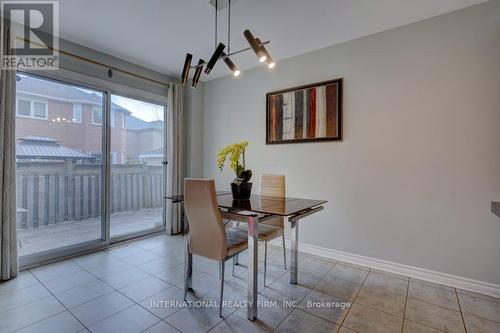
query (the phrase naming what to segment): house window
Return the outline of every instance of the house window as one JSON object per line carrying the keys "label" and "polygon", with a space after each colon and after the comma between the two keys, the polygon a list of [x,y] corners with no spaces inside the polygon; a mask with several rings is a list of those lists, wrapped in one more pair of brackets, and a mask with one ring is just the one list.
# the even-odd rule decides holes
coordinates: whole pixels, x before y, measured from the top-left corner
{"label": "house window", "polygon": [[102,125],[102,110],[100,106],[95,106],[93,107],[92,108],[92,124],[97,125]]}
{"label": "house window", "polygon": [[115,127],[115,111],[111,111],[111,115],[110,124],[111,127]]}
{"label": "house window", "polygon": [[31,115],[31,102],[28,100],[24,100],[20,99],[18,100],[17,111],[17,115],[21,116],[30,117]]}
{"label": "house window", "polygon": [[75,123],[81,123],[82,121],[82,104],[73,104],[73,115],[72,122]]}
{"label": "house window", "polygon": [[127,117],[125,113],[123,113],[122,116],[122,125],[123,129],[126,129],[126,117]]}
{"label": "house window", "polygon": [[21,98],[17,100],[17,116],[29,118],[48,120],[48,106],[47,102],[43,101],[35,101],[27,99],[21,99]]}
{"label": "house window", "polygon": [[111,152],[111,160],[112,164],[118,164],[117,157],[118,157],[117,152]]}
{"label": "house window", "polygon": [[36,118],[46,119],[47,117],[47,104],[39,102],[33,102],[33,117]]}

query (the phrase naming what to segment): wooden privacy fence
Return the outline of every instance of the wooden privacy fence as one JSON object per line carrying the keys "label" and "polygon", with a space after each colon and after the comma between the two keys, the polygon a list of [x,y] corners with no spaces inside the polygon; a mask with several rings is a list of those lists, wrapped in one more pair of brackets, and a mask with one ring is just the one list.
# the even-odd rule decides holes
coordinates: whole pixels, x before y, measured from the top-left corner
{"label": "wooden privacy fence", "polygon": [[[101,164],[76,164],[70,161],[17,161],[17,187],[16,191],[18,211],[18,226],[24,229],[70,221],[77,221],[101,216]],[[145,208],[154,208],[162,206],[162,166],[134,165],[113,165],[111,169],[111,213],[137,210]]]}

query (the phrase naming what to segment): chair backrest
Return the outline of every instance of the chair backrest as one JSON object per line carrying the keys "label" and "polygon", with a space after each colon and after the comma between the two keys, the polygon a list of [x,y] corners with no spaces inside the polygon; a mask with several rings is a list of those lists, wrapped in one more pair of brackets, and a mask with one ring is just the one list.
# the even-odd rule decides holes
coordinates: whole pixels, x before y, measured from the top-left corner
{"label": "chair backrest", "polygon": [[[260,195],[277,197],[281,197],[284,199],[286,195],[285,188],[285,175],[262,174],[261,179]],[[263,223],[279,227],[284,228],[284,217],[277,217]]]}
{"label": "chair backrest", "polygon": [[184,198],[185,212],[187,216],[189,228],[189,248],[191,253],[216,260],[221,260],[225,258],[227,250],[226,243],[226,235],[223,222],[218,208],[214,180],[198,179],[185,179],[184,184]]}
{"label": "chair backrest", "polygon": [[260,195],[268,196],[272,196],[285,197],[285,175],[262,174],[261,179]]}

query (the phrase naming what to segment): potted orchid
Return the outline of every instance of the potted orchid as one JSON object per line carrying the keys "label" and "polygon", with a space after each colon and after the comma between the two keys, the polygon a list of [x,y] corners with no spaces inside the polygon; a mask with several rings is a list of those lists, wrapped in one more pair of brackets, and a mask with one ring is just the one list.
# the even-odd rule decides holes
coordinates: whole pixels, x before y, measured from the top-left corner
{"label": "potted orchid", "polygon": [[231,184],[231,188],[234,200],[248,200],[250,197],[252,185],[249,181],[252,176],[252,171],[246,169],[245,152],[248,145],[248,141],[242,141],[244,142],[230,144],[225,147],[218,153],[217,162],[220,171],[223,171],[224,166],[226,159],[229,159],[231,169],[236,173],[236,177]]}

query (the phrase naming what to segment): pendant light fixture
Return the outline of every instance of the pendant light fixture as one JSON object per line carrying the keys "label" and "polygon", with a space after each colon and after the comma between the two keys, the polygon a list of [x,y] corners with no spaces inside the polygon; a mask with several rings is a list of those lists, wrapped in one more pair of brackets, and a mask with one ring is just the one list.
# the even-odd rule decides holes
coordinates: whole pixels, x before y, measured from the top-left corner
{"label": "pendant light fixture", "polygon": [[244,35],[247,41],[257,56],[257,57],[261,63],[266,61],[267,58],[263,50],[263,47],[261,47],[261,43],[257,41],[254,37],[252,33],[248,29],[244,31]]}
{"label": "pendant light fixture", "polygon": [[182,83],[184,86],[187,82],[189,74],[192,57],[192,54],[188,53],[187,52],[183,68],[182,75]]}
{"label": "pendant light fixture", "polygon": [[[195,71],[195,73],[192,80],[192,84],[191,86],[192,88],[196,88],[197,85],[200,78],[202,71],[203,67],[202,65],[198,67],[197,67]],[[203,59],[200,59],[198,65],[205,63]]]}
{"label": "pendant light fixture", "polygon": [[199,60],[197,65],[191,67],[192,58],[193,56],[189,53],[186,54],[181,80],[182,85],[186,85],[189,77],[189,73],[191,69],[195,69],[194,75],[193,75],[191,87],[196,88],[201,76],[204,65],[205,67],[205,74],[209,75],[219,59],[222,59],[234,77],[238,77],[242,73],[230,58],[234,55],[251,50],[254,52],[261,63],[266,63],[268,68],[271,69],[275,67],[275,63],[271,56],[265,47],[265,45],[270,44],[270,41],[261,42],[260,38],[255,38],[248,28],[243,33],[250,47],[239,50],[231,53],[230,47],[231,27],[231,0],[226,0],[228,7],[228,22],[227,53],[223,50],[227,49],[224,43],[218,42],[217,38],[218,0],[211,0],[210,2],[215,8],[215,50],[207,63],[202,59]]}
{"label": "pendant light fixture", "polygon": [[[268,52],[263,45],[262,47],[261,45],[262,52],[263,52],[266,59],[265,61],[268,66],[269,69],[271,69],[275,67],[275,63],[274,61]],[[259,38],[254,39],[256,40],[258,44],[262,45],[262,44]]]}
{"label": "pendant light fixture", "polygon": [[210,73],[213,68],[215,64],[221,56],[223,53],[224,48],[225,50],[225,46],[223,43],[219,43],[211,58],[206,66],[205,72],[206,74],[210,74]]}
{"label": "pendant light fixture", "polygon": [[223,53],[222,55],[225,57],[223,59],[225,63],[229,69],[235,77],[239,76],[241,72],[240,71],[238,68],[224,52]]}

